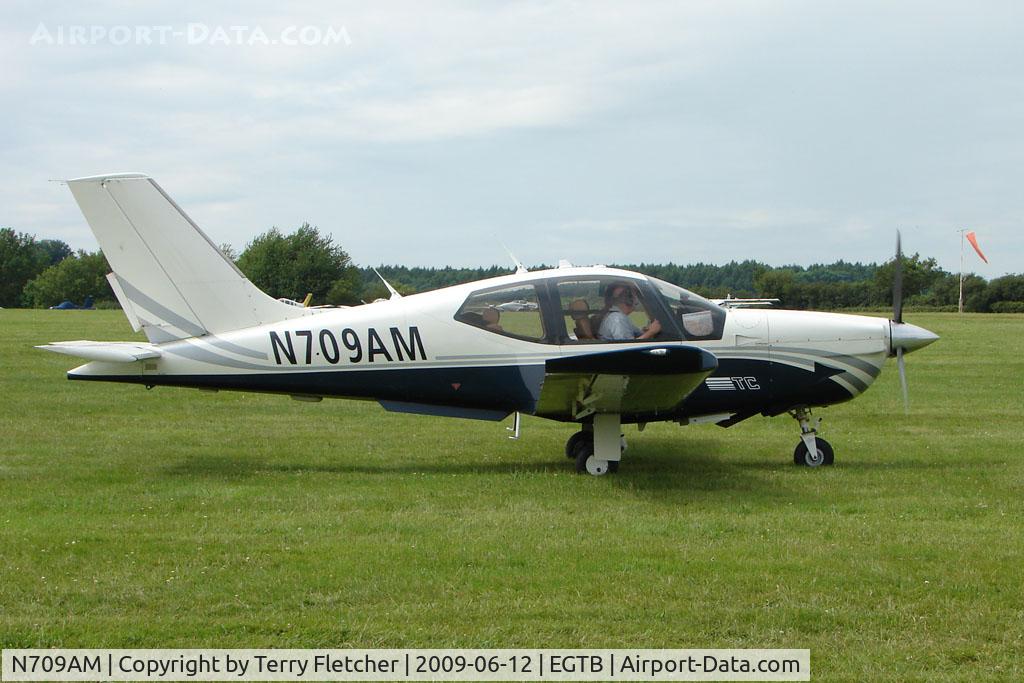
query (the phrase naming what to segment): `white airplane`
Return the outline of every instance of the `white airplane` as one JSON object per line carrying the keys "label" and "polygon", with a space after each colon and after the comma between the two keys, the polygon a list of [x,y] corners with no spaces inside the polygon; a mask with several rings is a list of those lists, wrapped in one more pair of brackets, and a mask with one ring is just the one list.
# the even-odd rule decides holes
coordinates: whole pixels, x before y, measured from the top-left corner
{"label": "white airplane", "polygon": [[535,311],[539,309],[537,302],[522,300],[516,300],[515,301],[505,302],[497,305],[494,307],[500,311],[522,312],[523,311]]}
{"label": "white airplane", "polygon": [[711,299],[714,303],[725,308],[742,308],[753,307],[772,306],[781,302],[779,298],[733,298],[730,293],[725,299]]}
{"label": "white airplane", "polygon": [[894,320],[842,314],[748,308],[725,309],[680,287],[633,272],[602,267],[563,267],[515,274],[349,308],[309,308],[282,303],[257,289],[150,177],[140,174],[116,174],[66,181],[114,271],[107,277],[134,330],[144,332],[149,342],[61,341],[38,347],[90,361],[68,372],[69,379],[286,394],[300,400],[318,401],[325,397],[375,399],[388,411],[500,421],[515,413],[515,439],[523,413],[574,424],[577,429],[565,446],[578,471],[598,475],[617,470],[623,452],[622,425],[664,421],[732,425],[754,415],[792,414],[801,427],[793,461],[811,467],[833,463],[833,448],[816,433],[821,419],[812,419],[811,408],[847,401],[863,393],[878,376],[887,357],[897,356],[906,394],[903,354],[932,343],[937,335],[902,321],[899,276],[894,287]]}

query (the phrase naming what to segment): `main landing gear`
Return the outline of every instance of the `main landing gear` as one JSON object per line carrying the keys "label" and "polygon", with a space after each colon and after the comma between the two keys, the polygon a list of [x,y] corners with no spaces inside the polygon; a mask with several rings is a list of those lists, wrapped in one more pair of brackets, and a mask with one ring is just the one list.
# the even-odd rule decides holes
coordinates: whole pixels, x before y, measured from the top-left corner
{"label": "main landing gear", "polygon": [[[574,461],[577,473],[588,473],[594,476],[600,476],[618,471],[621,458],[625,448],[625,442],[621,435],[621,415],[600,413],[594,414],[592,423],[582,425],[581,430],[570,437],[565,446],[566,457]],[[822,418],[812,418],[810,410],[806,407],[800,407],[790,411],[790,415],[800,423],[801,438],[794,451],[794,463],[799,466],[816,467],[832,465],[834,461],[834,452],[830,443],[816,434]]]}
{"label": "main landing gear", "polygon": [[617,472],[625,445],[621,435],[621,420],[619,414],[595,414],[592,424],[585,424],[581,430],[568,439],[565,449],[567,458],[574,460],[577,473],[587,473],[596,476]]}
{"label": "main landing gear", "polygon": [[801,430],[801,440],[797,445],[794,452],[794,463],[799,466],[816,467],[833,464],[834,458],[834,452],[832,446],[824,439],[816,436],[818,426],[820,426],[821,418],[812,419],[810,411],[807,407],[800,407],[790,412],[791,416],[798,420]]}

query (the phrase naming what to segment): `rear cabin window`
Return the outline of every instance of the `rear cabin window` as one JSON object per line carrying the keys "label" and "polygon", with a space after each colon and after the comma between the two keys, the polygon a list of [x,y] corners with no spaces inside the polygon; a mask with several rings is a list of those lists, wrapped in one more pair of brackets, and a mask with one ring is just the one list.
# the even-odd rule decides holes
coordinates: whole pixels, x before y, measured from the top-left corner
{"label": "rear cabin window", "polygon": [[531,284],[485,290],[471,294],[455,315],[456,320],[497,334],[530,341],[543,342],[547,336],[544,326],[536,288]]}

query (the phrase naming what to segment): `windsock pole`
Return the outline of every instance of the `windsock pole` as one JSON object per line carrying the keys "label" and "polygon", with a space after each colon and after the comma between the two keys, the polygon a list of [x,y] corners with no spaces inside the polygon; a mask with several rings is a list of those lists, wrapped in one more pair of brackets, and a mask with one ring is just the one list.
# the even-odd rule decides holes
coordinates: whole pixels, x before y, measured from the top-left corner
{"label": "windsock pole", "polygon": [[958,231],[961,236],[960,263],[959,290],[958,313],[963,314],[963,299],[964,271],[964,245],[966,228]]}

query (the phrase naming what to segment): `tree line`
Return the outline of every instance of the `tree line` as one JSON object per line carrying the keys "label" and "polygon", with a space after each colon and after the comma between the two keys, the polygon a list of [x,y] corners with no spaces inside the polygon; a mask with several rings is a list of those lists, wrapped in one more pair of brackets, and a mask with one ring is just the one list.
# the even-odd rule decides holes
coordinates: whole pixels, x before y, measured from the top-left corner
{"label": "tree line", "polygon": [[[785,308],[824,310],[890,307],[894,263],[850,263],[842,260],[829,264],[771,266],[751,260],[723,264],[621,264],[617,267],[644,273],[714,298],[735,297],[778,297]],[[226,244],[221,249],[253,283],[272,296],[300,300],[311,294],[313,304],[354,305],[390,295],[372,268],[356,266],[341,246],[306,222],[288,235],[275,227],[253,239],[239,255]],[[5,227],[0,230],[0,307],[46,308],[67,300],[79,302],[91,295],[98,306],[116,307],[115,297],[104,276],[111,270],[102,252],[74,251],[61,240],[43,239]],[[941,269],[934,259],[914,254],[903,259],[904,296],[907,307],[932,310],[956,310],[959,292],[959,275]],[[497,265],[475,268],[431,268],[382,265],[376,268],[402,295],[421,292],[510,273],[511,267]],[[990,281],[971,273],[964,281],[965,310],[976,312],[1024,312],[1024,274],[1007,275]]]}

